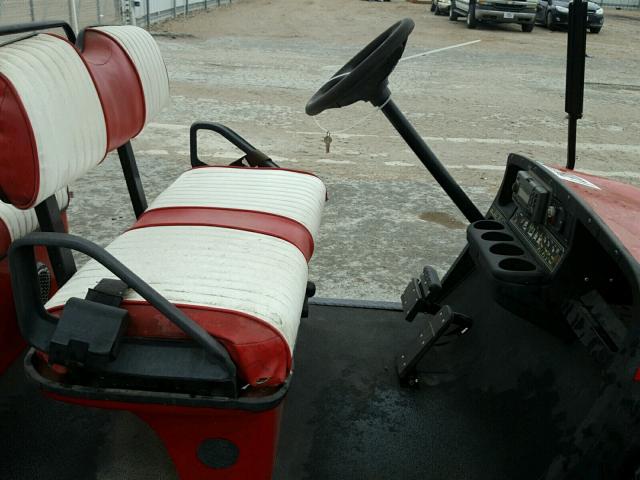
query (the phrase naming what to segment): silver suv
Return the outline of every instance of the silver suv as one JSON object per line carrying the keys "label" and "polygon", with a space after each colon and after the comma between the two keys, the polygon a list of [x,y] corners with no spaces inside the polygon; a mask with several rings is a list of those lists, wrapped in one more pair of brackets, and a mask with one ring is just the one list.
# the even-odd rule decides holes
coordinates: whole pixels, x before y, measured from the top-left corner
{"label": "silver suv", "polygon": [[523,32],[531,32],[534,27],[538,0],[525,0],[521,1],[503,0],[451,0],[451,5],[449,13],[449,19],[454,22],[460,17],[466,17],[468,28],[475,28],[479,22],[496,23],[520,23]]}

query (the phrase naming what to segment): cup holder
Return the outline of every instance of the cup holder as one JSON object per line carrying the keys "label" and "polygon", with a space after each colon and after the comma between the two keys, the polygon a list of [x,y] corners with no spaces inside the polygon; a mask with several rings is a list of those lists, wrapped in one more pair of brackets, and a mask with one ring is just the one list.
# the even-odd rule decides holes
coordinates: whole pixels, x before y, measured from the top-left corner
{"label": "cup holder", "polygon": [[483,240],[492,241],[502,241],[500,242],[509,241],[513,241],[514,239],[512,236],[506,233],[500,232],[491,231],[489,232],[483,233],[481,237]]}
{"label": "cup holder", "polygon": [[499,267],[504,270],[516,272],[527,272],[536,270],[536,266],[529,261],[523,259],[517,258],[508,258],[499,262]]}
{"label": "cup holder", "polygon": [[508,284],[526,285],[539,283],[547,280],[549,274],[544,268],[540,268],[535,256],[531,254],[529,247],[521,241],[516,231],[512,231],[509,223],[487,219],[474,222],[467,228],[467,237],[469,244],[469,252],[474,262],[478,265],[480,270],[490,276],[490,278]]}
{"label": "cup holder", "polygon": [[475,229],[482,230],[504,230],[504,225],[499,222],[491,220],[481,220],[474,223],[473,226]]}
{"label": "cup holder", "polygon": [[518,246],[514,244],[502,243],[498,243],[490,246],[490,252],[494,254],[508,256],[518,256],[524,254],[524,250]]}

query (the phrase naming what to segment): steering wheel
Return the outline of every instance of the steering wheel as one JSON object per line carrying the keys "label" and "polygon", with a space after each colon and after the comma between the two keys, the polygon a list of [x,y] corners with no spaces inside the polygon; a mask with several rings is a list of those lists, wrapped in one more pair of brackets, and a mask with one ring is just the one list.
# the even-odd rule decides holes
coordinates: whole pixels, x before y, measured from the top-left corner
{"label": "steering wheel", "polygon": [[359,101],[369,101],[377,106],[382,105],[388,98],[390,94],[387,88],[388,78],[402,56],[407,40],[415,25],[412,19],[406,18],[393,25],[370,43],[346,64],[312,96],[305,108],[306,113],[311,116],[317,115],[327,109],[344,107]]}

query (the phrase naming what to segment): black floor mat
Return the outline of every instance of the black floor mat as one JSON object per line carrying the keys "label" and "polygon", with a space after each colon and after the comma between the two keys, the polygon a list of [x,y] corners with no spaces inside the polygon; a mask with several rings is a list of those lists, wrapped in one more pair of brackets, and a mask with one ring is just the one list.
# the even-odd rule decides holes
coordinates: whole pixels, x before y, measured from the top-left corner
{"label": "black floor mat", "polygon": [[[553,378],[544,377],[549,366],[531,367],[531,377],[523,375],[508,381],[512,386],[495,392],[492,380],[477,382],[488,387],[468,388],[474,378],[408,390],[398,385],[393,366],[394,355],[416,334],[422,323],[407,324],[397,311],[312,305],[310,317],[302,322],[296,348],[294,380],[285,405],[275,477],[280,480],[326,479],[488,480],[539,478],[554,451],[553,433],[544,427],[554,421],[551,413],[557,397]],[[46,400],[24,378],[20,364],[15,365],[0,380],[0,479],[90,479],[113,480],[172,479],[176,477],[159,442],[150,430],[130,414],[89,409]],[[492,337],[505,330],[505,335],[533,338],[526,348],[512,347],[526,358],[547,338],[531,326],[498,315],[481,330]],[[483,363],[463,369],[471,376],[488,373]],[[493,374],[498,378],[523,369],[506,368]],[[555,354],[548,349],[545,357],[552,361]],[[437,366],[432,355],[428,363]]]}

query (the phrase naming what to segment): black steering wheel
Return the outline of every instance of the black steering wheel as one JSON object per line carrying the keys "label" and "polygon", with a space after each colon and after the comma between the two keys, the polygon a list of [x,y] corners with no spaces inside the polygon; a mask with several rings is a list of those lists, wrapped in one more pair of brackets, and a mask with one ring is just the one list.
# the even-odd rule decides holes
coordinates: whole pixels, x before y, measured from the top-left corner
{"label": "black steering wheel", "polygon": [[314,116],[327,109],[344,107],[359,101],[368,101],[378,107],[388,100],[390,93],[387,88],[387,80],[403,54],[407,40],[415,25],[412,19],[405,18],[392,26],[375,39],[346,64],[327,82],[313,95],[307,104],[305,110],[308,115]]}

